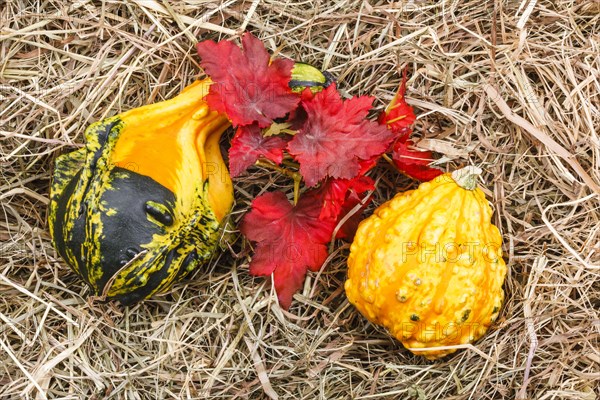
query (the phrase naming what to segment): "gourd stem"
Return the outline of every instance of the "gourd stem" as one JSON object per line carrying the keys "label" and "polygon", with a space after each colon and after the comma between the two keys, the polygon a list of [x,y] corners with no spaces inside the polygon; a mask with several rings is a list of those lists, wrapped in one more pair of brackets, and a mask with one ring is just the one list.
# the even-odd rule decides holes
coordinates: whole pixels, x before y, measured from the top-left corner
{"label": "gourd stem", "polygon": [[477,187],[477,183],[478,177],[482,172],[480,168],[473,166],[469,166],[455,171],[451,174],[452,179],[462,188],[468,190],[473,190]]}

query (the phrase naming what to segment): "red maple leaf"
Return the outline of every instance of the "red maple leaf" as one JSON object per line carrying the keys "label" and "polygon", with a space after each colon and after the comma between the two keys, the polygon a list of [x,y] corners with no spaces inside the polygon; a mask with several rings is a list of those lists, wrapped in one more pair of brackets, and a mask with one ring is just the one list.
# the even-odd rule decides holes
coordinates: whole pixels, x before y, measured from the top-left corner
{"label": "red maple leaf", "polygon": [[321,267],[328,254],[326,243],[330,240],[336,221],[318,219],[322,207],[309,196],[302,196],[296,206],[293,206],[282,192],[270,192],[256,198],[252,203],[252,209],[244,218],[240,226],[240,231],[250,240],[256,243],[255,252],[250,265],[250,271],[251,275],[267,276],[272,274],[275,287],[280,305],[285,309],[289,308],[294,293],[301,288],[307,270],[316,271]]}
{"label": "red maple leaf", "polygon": [[439,169],[430,167],[429,164],[434,161],[432,151],[417,151],[412,149],[413,142],[411,140],[399,141],[394,145],[392,157],[396,166],[400,171],[413,178],[423,181],[428,181],[444,173]]}
{"label": "red maple leaf", "polygon": [[368,96],[362,96],[343,101],[337,91],[334,83],[308,100],[303,97],[302,104],[308,118],[288,145],[288,152],[294,156],[300,165],[300,171],[304,178],[307,186],[313,186],[326,177],[351,179],[359,174],[361,160],[368,160],[385,152],[394,137],[393,133],[384,126],[366,119],[367,114],[371,107],[373,98]]}
{"label": "red maple leaf", "polygon": [[[365,192],[374,189],[374,181],[369,177],[360,175],[352,179],[328,179],[322,183],[320,187],[316,189],[312,189],[304,193],[302,197],[311,197],[314,202],[321,205],[321,211],[318,218],[323,221],[333,221],[335,226],[358,204],[362,202],[365,196]],[[362,219],[362,211],[368,205],[367,201],[363,206],[348,219],[344,223],[337,232],[336,237],[340,239],[352,240],[357,227]]]}
{"label": "red maple leaf", "polygon": [[338,217],[343,217],[342,211],[349,199],[354,203],[350,209],[356,204],[353,199],[362,199],[359,195],[369,190],[374,190],[374,181],[369,177],[360,175],[352,179],[327,179],[318,189],[314,189],[306,193],[305,196],[312,196],[315,200],[321,204],[321,211],[318,217],[322,220],[331,219],[338,221]]}
{"label": "red maple leaf", "polygon": [[288,142],[279,136],[264,137],[261,130],[256,123],[252,125],[239,127],[238,128],[235,135],[231,142],[231,147],[229,151],[230,174],[233,178],[239,175],[258,160],[261,156],[278,164],[282,163],[283,157],[283,150]]}
{"label": "red maple leaf", "polygon": [[444,172],[428,165],[434,160],[432,152],[428,151],[418,151],[411,148],[414,143],[409,139],[412,133],[411,125],[413,124],[416,118],[412,107],[406,103],[405,97],[407,77],[407,69],[405,68],[403,72],[403,78],[399,88],[396,94],[384,112],[379,115],[378,122],[386,126],[397,135],[397,140],[393,147],[393,152],[392,157],[395,165],[400,171],[413,178],[424,181],[431,180]]}
{"label": "red maple leaf", "polygon": [[397,134],[400,140],[406,140],[410,135],[411,131],[411,125],[415,122],[416,118],[413,108],[406,103],[405,97],[407,76],[406,69],[404,69],[402,82],[395,96],[384,111],[379,116],[378,123],[387,125],[390,130]]}
{"label": "red maple leaf", "polygon": [[[345,240],[349,242],[353,241],[356,232],[360,223],[363,219],[363,211],[370,202],[370,198],[361,208],[348,218],[340,228],[336,234],[336,238]],[[353,192],[351,192],[348,196],[343,204],[340,214],[341,217],[344,217],[354,209],[354,207],[363,201],[365,195]]]}
{"label": "red maple leaf", "polygon": [[213,81],[206,99],[210,107],[214,110],[225,113],[234,125],[247,125],[257,122],[260,128],[269,126],[276,118],[283,117],[297,106],[300,97],[292,93],[288,85],[291,78],[291,72],[294,62],[290,60],[278,59],[271,60],[269,54],[261,41],[248,32],[242,36],[243,53],[240,48],[230,41],[221,41],[217,43],[209,40],[203,41],[197,44],[197,51],[202,59],[200,64]]}

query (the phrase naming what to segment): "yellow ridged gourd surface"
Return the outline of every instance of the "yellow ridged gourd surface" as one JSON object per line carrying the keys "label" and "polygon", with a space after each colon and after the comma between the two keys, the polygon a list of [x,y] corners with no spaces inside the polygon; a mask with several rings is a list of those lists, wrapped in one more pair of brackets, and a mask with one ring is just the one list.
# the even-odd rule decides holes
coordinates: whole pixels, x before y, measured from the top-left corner
{"label": "yellow ridged gourd surface", "polygon": [[507,270],[501,251],[502,239],[498,228],[491,223],[492,210],[482,191],[475,186],[481,170],[475,167],[467,167],[421,184],[418,189],[400,193],[377,209],[374,214],[361,223],[352,244],[348,261],[348,278],[344,286],[349,300],[371,323],[383,326],[409,350],[433,360],[454,352],[456,348],[418,350],[425,348],[452,346],[474,342],[483,336],[497,317],[504,299],[503,284]]}

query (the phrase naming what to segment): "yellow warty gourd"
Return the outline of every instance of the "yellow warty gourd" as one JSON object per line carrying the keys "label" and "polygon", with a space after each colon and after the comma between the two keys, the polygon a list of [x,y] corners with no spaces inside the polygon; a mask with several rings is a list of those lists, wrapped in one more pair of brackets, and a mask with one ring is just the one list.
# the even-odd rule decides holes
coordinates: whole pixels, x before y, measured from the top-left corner
{"label": "yellow warty gourd", "polygon": [[378,208],[375,213],[360,224],[350,251],[348,277],[345,288],[348,299],[368,320],[384,327],[408,349],[429,359],[436,359],[454,352],[456,347],[418,351],[425,348],[452,346],[474,342],[482,337],[498,316],[504,297],[502,286],[507,270],[501,251],[502,239],[497,227],[491,223],[492,211],[482,191],[475,186],[481,170],[474,167],[467,167],[420,185],[418,189],[399,194]]}

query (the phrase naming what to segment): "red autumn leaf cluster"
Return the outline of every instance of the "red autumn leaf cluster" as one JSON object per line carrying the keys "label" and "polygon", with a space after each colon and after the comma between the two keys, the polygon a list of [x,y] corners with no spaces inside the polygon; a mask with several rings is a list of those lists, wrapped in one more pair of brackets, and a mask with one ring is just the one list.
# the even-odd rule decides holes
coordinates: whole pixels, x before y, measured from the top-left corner
{"label": "red autumn leaf cluster", "polygon": [[327,245],[334,237],[352,240],[367,201],[366,194],[375,188],[373,180],[365,175],[385,152],[391,150],[393,159],[399,170],[418,179],[430,179],[442,172],[427,165],[433,160],[430,153],[414,151],[410,138],[411,126],[416,119],[413,110],[405,101],[406,74],[396,96],[376,122],[367,118],[374,99],[368,95],[343,100],[334,83],[320,90],[307,88],[299,93],[289,88],[294,66],[294,61],[271,57],[261,42],[249,33],[242,35],[242,48],[229,41],[204,41],[197,44],[202,66],[213,82],[206,99],[210,107],[227,115],[236,129],[229,153],[230,170],[232,177],[238,176],[262,157],[280,165],[285,158],[296,163],[306,187],[294,206],[282,192],[266,193],[253,200],[251,210],[243,219],[239,230],[256,246],[249,268],[251,275],[272,276],[280,305],[286,309],[290,306],[293,294],[301,288],[307,271],[318,271],[327,257]]}
{"label": "red autumn leaf cluster", "polygon": [[[250,274],[255,275],[272,275],[279,302],[284,309],[289,308],[293,294],[302,287],[307,270],[318,271],[327,257],[327,246],[340,219],[347,215],[355,206],[361,203],[363,193],[374,188],[372,179],[362,175],[351,180],[339,179],[328,179],[318,188],[309,189],[302,194],[297,204],[293,206],[282,192],[270,192],[256,198],[252,203],[252,210],[245,216],[239,230],[250,240],[256,243],[255,251],[250,265]],[[340,238],[352,238],[360,220],[360,213],[355,213],[339,229],[336,236]]]}

